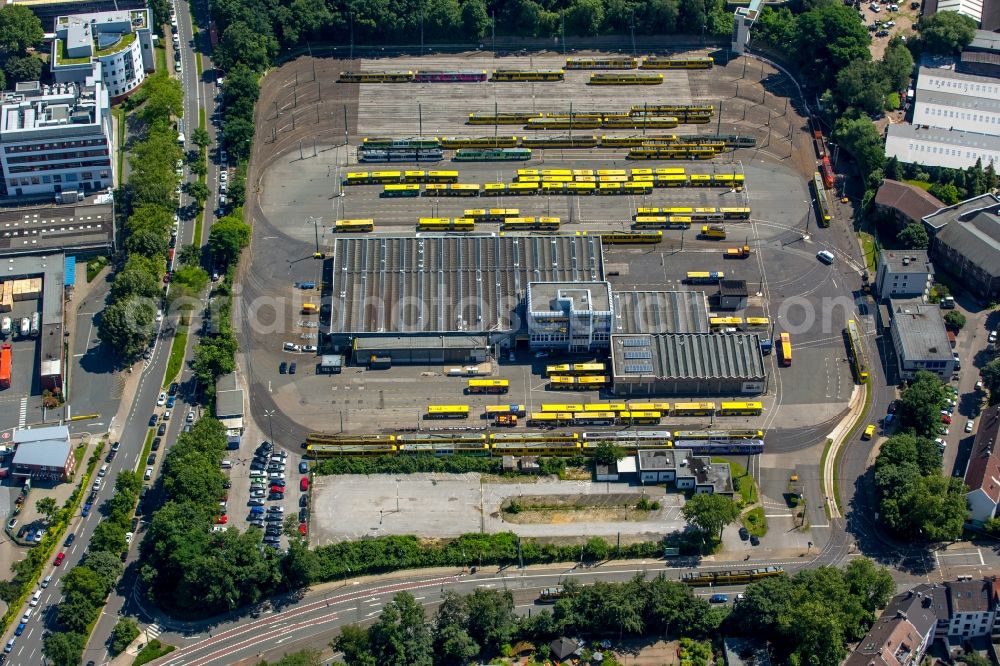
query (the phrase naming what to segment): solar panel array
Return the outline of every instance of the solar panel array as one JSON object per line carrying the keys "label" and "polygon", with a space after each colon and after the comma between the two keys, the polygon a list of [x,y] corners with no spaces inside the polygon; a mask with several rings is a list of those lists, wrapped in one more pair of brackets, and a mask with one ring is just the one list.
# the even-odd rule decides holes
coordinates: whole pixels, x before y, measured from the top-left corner
{"label": "solar panel array", "polygon": [[627,351],[623,352],[623,358],[626,360],[652,359],[652,351],[648,350],[637,350]]}

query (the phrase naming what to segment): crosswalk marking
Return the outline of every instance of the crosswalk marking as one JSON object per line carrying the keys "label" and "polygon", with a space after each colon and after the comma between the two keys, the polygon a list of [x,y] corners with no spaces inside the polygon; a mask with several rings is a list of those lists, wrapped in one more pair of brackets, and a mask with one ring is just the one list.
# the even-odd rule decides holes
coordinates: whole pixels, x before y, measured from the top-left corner
{"label": "crosswalk marking", "polygon": [[23,397],[20,401],[19,417],[18,428],[24,428],[26,424],[28,405],[28,397]]}
{"label": "crosswalk marking", "polygon": [[162,629],[156,623],[152,623],[146,628],[145,633],[149,638],[151,640],[158,637],[162,633]]}

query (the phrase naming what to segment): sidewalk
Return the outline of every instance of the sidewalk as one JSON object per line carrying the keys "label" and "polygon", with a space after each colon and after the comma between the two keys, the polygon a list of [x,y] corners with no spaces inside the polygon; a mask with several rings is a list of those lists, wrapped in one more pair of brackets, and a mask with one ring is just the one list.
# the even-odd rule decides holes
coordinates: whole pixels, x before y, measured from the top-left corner
{"label": "sidewalk", "polygon": [[831,520],[843,517],[836,502],[835,482],[835,465],[837,454],[850,430],[861,414],[865,404],[866,389],[855,384],[849,404],[848,414],[841,420],[828,437],[833,440],[822,470],[823,476],[823,492]]}

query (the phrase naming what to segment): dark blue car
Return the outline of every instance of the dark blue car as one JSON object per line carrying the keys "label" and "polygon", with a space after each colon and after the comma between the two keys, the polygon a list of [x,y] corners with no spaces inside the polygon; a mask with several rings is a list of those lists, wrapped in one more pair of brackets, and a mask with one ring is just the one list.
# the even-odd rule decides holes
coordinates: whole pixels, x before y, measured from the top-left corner
{"label": "dark blue car", "polygon": [[88,517],[91,509],[93,505],[89,502],[88,502],[84,504],[84,505],[81,513],[82,517]]}
{"label": "dark blue car", "polygon": [[26,624],[22,622],[23,623],[19,623],[15,630],[14,635],[17,636],[21,636],[24,631],[26,627]]}
{"label": "dark blue car", "polygon": [[158,420],[156,414],[152,414],[150,418],[148,423],[149,427],[153,427],[156,426]]}

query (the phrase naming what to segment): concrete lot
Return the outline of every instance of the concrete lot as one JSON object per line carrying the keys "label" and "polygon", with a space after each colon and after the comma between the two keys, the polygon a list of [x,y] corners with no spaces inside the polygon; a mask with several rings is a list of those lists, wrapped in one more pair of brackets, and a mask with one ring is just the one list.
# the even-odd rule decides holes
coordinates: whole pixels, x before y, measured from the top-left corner
{"label": "concrete lot", "polygon": [[479,474],[437,474],[334,476],[318,478],[313,493],[316,518],[311,540],[312,546],[370,536],[409,534],[426,537],[454,537],[466,533],[482,531],[492,533],[507,531],[533,537],[594,535],[609,536],[619,533],[631,535],[660,535],[683,528],[684,522],[680,515],[683,498],[675,494],[662,495],[663,488],[645,488],[647,496],[656,496],[663,506],[659,511],[651,512],[647,521],[574,523],[555,525],[507,523],[500,516],[500,506],[506,499],[527,493],[534,495],[568,495],[618,493],[633,493],[638,500],[645,489],[621,484],[594,483],[587,481],[544,481],[528,484],[482,484]]}

